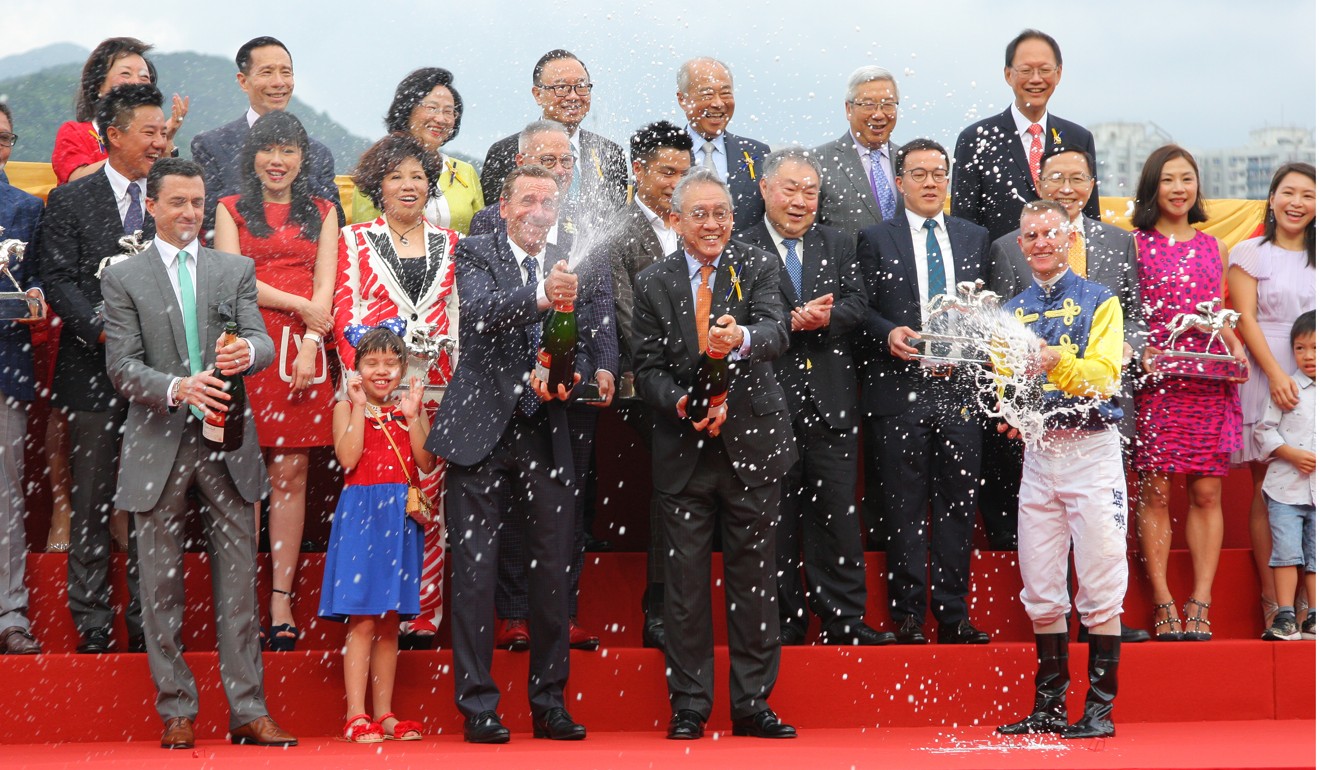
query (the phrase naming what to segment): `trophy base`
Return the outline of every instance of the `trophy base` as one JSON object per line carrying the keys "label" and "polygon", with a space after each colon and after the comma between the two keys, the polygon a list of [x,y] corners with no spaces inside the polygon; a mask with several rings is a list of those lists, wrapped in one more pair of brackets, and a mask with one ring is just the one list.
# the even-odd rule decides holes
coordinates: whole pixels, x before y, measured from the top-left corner
{"label": "trophy base", "polygon": [[1152,370],[1166,375],[1202,379],[1223,380],[1246,379],[1249,370],[1246,365],[1230,356],[1180,351],[1167,351],[1154,356],[1151,365]]}
{"label": "trophy base", "polygon": [[990,363],[985,341],[970,337],[922,333],[921,338],[908,338],[906,343],[920,351],[912,357],[918,359],[923,367],[932,368],[944,368],[960,365],[984,365]]}
{"label": "trophy base", "polygon": [[13,292],[0,292],[0,321],[15,321],[37,319],[44,317],[42,304],[39,299],[29,296],[25,293]]}
{"label": "trophy base", "polygon": [[[422,404],[437,403],[443,398],[447,385],[424,385],[423,390]],[[390,397],[395,400],[400,400],[406,396],[408,391],[408,386],[404,385],[395,390]]]}

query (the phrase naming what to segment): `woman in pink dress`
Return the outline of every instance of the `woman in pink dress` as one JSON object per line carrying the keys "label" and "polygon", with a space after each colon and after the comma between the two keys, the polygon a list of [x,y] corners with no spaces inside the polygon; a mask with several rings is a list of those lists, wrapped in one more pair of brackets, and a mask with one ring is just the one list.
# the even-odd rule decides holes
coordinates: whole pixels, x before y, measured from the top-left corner
{"label": "woman in pink dress", "polygon": [[1260,577],[1265,628],[1272,623],[1277,606],[1269,560],[1272,538],[1261,490],[1267,466],[1262,450],[1251,438],[1253,428],[1270,401],[1287,411],[1297,404],[1298,390],[1290,375],[1297,369],[1289,338],[1294,318],[1316,308],[1316,167],[1306,163],[1288,163],[1277,170],[1271,183],[1263,226],[1264,235],[1241,242],[1231,250],[1228,285],[1235,309],[1242,313],[1237,330],[1245,344],[1251,366],[1250,379],[1239,388],[1243,412],[1243,448],[1233,456],[1234,463],[1248,462],[1254,482],[1249,525],[1253,552]]}
{"label": "woman in pink dress", "polygon": [[[1217,239],[1192,227],[1206,218],[1196,162],[1186,150],[1169,144],[1152,153],[1143,167],[1133,203],[1138,276],[1143,315],[1151,332],[1141,361],[1146,374],[1136,391],[1136,440],[1134,464],[1140,475],[1138,522],[1142,553],[1153,591],[1156,640],[1210,640],[1211,591],[1223,540],[1222,479],[1228,472],[1230,454],[1241,446],[1241,411],[1235,382],[1168,375],[1153,372],[1152,359],[1166,346],[1171,332],[1166,326],[1176,315],[1196,312],[1196,304],[1223,297],[1226,250]],[[1167,565],[1172,535],[1168,500],[1173,474],[1185,476],[1189,506],[1185,531],[1193,566],[1194,586],[1182,610],[1188,621],[1184,630],[1167,583]],[[1194,330],[1179,337],[1179,349],[1204,351],[1209,341],[1207,334]],[[1223,336],[1232,354],[1246,363],[1240,341],[1232,333]]]}
{"label": "woman in pink dress", "polygon": [[314,197],[302,168],[310,150],[307,135],[297,117],[276,110],[255,121],[239,161],[243,170],[242,194],[222,198],[216,212],[215,246],[218,250],[242,254],[255,260],[259,307],[278,353],[274,364],[246,380],[260,445],[264,449],[272,487],[268,526],[272,566],[270,650],[292,651],[300,634],[292,614],[293,589],[304,525],[309,448],[330,445],[333,391],[323,339],[329,335],[336,265],[338,218],[332,202]]}

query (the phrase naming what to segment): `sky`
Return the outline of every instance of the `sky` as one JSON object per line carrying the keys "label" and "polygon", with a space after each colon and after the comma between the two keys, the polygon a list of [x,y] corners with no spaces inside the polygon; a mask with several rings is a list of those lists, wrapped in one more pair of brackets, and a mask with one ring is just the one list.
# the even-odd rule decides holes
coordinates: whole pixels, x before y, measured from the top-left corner
{"label": "sky", "polygon": [[847,75],[859,65],[878,64],[897,75],[902,104],[894,139],[901,142],[923,135],[952,145],[963,126],[1006,108],[1012,96],[1003,79],[1003,47],[1021,28],[1038,27],[1057,37],[1065,54],[1062,80],[1049,111],[1085,125],[1108,121],[1153,123],[1191,148],[1233,147],[1246,143],[1250,130],[1268,125],[1316,126],[1316,5],[1314,0],[1273,0],[1266,6],[1231,0],[1114,0],[1104,3],[951,0],[907,3],[761,0],[761,17],[687,0],[651,4],[581,0],[568,4],[480,0],[474,3],[321,0],[296,4],[305,11],[276,13],[270,0],[228,0],[223,4],[195,4],[192,12],[126,13],[116,4],[46,0],[6,0],[4,53],[16,53],[63,40],[90,48],[110,35],[135,35],[165,52],[191,50],[231,57],[243,41],[270,34],[286,42],[295,59],[296,95],[361,136],[377,138],[396,83],[420,65],[450,68],[465,103],[464,126],[449,148],[482,157],[490,144],[540,115],[530,96],[531,67],[544,51],[566,47],[587,64],[596,85],[587,128],[624,144],[632,130],[654,119],[682,119],[674,97],[675,70],[687,58],[708,54],[725,60],[734,72],[737,106],[730,130],[778,146],[795,142],[811,146],[839,137],[846,128],[842,105]]}

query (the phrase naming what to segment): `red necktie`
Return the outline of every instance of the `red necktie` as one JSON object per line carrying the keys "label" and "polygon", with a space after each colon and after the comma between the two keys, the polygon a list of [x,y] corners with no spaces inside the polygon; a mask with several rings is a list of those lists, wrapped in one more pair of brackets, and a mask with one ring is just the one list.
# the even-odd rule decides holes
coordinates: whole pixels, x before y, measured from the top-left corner
{"label": "red necktie", "polygon": [[1038,124],[1034,123],[1028,127],[1028,132],[1031,136],[1031,142],[1028,157],[1031,176],[1034,184],[1038,181],[1043,151],[1043,145],[1041,137],[1044,128]]}

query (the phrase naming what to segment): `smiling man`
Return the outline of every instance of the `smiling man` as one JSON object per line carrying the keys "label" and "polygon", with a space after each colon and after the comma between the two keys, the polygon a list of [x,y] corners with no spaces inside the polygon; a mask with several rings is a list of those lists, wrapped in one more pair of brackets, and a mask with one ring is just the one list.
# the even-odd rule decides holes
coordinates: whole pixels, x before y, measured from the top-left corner
{"label": "smiling man", "polygon": [[891,73],[881,67],[868,65],[858,68],[849,77],[844,103],[849,129],[841,138],[817,147],[814,151],[821,165],[820,223],[839,227],[852,236],[864,227],[882,222],[892,217],[902,208],[895,184],[894,161],[898,146],[890,140],[899,112],[899,96],[897,84]]}
{"label": "smiling man", "polygon": [[[248,99],[249,107],[244,115],[232,122],[195,136],[191,144],[192,158],[202,166],[205,178],[207,200],[202,234],[209,242],[214,224],[215,208],[220,197],[240,193],[241,177],[238,159],[251,126],[261,116],[269,112],[287,110],[292,100],[295,82],[292,57],[285,45],[275,38],[265,36],[252,39],[240,47],[235,59],[238,70],[237,83]],[[309,137],[310,154],[303,164],[314,195],[333,201],[342,224],[344,220],[338,189],[334,180],[334,159],[327,145]]]}

